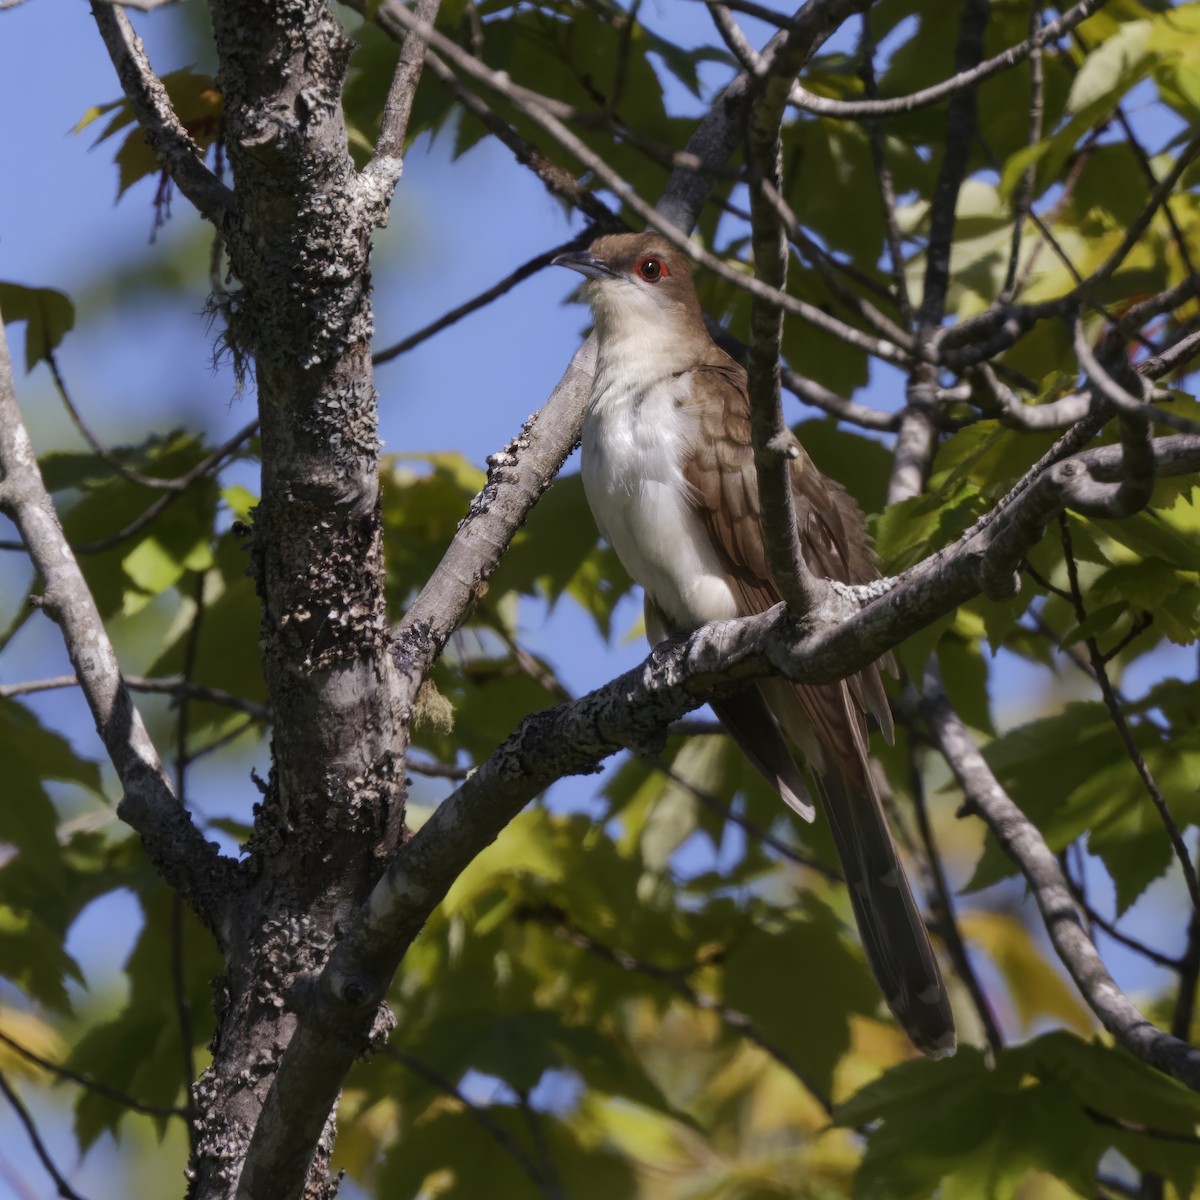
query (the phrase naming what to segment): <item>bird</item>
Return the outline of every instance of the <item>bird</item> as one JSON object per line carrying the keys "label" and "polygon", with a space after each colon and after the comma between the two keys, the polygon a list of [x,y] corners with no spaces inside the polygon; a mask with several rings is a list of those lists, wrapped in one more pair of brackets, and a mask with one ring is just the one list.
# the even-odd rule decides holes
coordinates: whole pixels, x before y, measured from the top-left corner
{"label": "bird", "polygon": [[[742,367],[714,343],[708,332],[686,254],[654,232],[600,235],[586,250],[561,253],[552,262],[583,274],[597,341],[595,373],[582,427],[582,481],[597,527],[643,592],[646,634],[652,646],[715,621],[761,613],[782,600],[765,552],[751,432],[747,375]],[[714,714],[748,759],[799,816],[813,820],[815,790],[830,826],[866,956],[886,1001],[915,1047],[932,1059],[954,1054],[956,1036],[951,1006],[932,945],[897,854],[869,761],[869,714],[891,739],[891,714],[877,663],[838,683],[813,685],[772,678],[711,701]],[[822,475],[801,446],[790,469],[802,553],[814,573],[849,585],[880,578],[862,512],[841,484]],[[796,762],[791,745],[800,751],[808,773]]]}

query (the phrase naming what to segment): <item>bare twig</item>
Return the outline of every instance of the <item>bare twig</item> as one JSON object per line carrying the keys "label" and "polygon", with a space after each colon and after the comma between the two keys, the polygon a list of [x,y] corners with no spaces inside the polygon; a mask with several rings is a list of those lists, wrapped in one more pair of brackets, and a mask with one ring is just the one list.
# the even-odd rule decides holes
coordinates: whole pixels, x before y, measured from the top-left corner
{"label": "bare twig", "polygon": [[526,1175],[534,1186],[545,1193],[540,1172],[525,1150],[485,1108],[471,1102],[462,1092],[454,1082],[421,1060],[388,1043],[383,1049],[383,1053],[403,1065],[438,1090],[457,1101],[464,1109],[512,1158]]}
{"label": "bare twig", "polygon": [[[1032,208],[1034,184],[1036,176],[1036,162],[1031,162],[1026,168],[1018,185],[1014,200],[1013,225],[1009,258],[1005,279],[1000,294],[1002,300],[1010,300],[1015,296],[1024,225]],[[1029,41],[1032,47],[1030,55],[1030,90],[1028,147],[1035,147],[1042,137],[1044,109],[1044,77],[1041,44],[1038,40],[1041,24],[1040,0],[1031,0],[1029,17],[1030,27]]]}
{"label": "bare twig", "polygon": [[[743,814],[707,790],[698,786],[663,762],[655,762],[654,766],[676,785],[686,791],[711,812],[736,825],[762,844],[770,848],[793,865],[811,871],[832,882],[844,883],[844,878],[838,870],[809,855],[801,853]],[[723,734],[724,730],[717,724],[712,732]]]}
{"label": "bare twig", "polygon": [[840,101],[817,96],[796,85],[790,97],[791,103],[802,109],[819,115],[853,119],[905,114],[934,104],[948,97],[959,95],[987,79],[1008,69],[1077,26],[1104,4],[1107,0],[1083,0],[1053,21],[1041,28],[1036,35],[987,60],[980,62],[968,69],[959,69],[954,75],[938,84],[905,96],[878,100]]}
{"label": "bare twig", "polygon": [[[922,300],[916,322],[916,361],[910,374],[906,406],[898,431],[887,498],[889,504],[915,496],[923,490],[937,446],[936,389],[938,385],[937,342],[944,316],[958,197],[966,175],[970,151],[977,129],[976,94],[973,85],[956,92],[948,108],[945,147],[932,201]],[[955,59],[960,74],[974,69],[981,59],[990,10],[989,0],[964,0]]]}
{"label": "bare twig", "polygon": [[122,8],[116,4],[93,0],[92,12],[123,89],[146,140],[161,165],[200,213],[220,229],[234,212],[234,194],[205,165],[200,149],[174,112],[166,89],[150,65],[140,38],[136,34]]}
{"label": "bare twig", "polygon": [[541,1165],[540,1173],[543,1193],[547,1200],[568,1200],[561,1177],[553,1158],[553,1153],[546,1138],[542,1115],[531,1105],[528,1092],[518,1092],[517,1097],[520,1108]]}
{"label": "bare twig", "polygon": [[152,1116],[167,1117],[186,1117],[186,1110],[173,1106],[163,1106],[143,1103],[116,1088],[47,1059],[31,1050],[0,1029],[0,1042],[7,1046],[18,1055],[58,1078],[65,1079],[133,1111]]}
{"label": "bare twig", "polygon": [[1113,921],[1106,918],[1088,903],[1080,883],[1067,872],[1064,872],[1073,897],[1091,924],[1115,941],[1157,965],[1180,973],[1183,968],[1183,960],[1166,954],[1127,934]]}
{"label": "bare twig", "polygon": [[484,307],[513,288],[519,283],[544,269],[561,253],[578,248],[581,239],[577,237],[528,260],[495,284],[402,340],[374,354],[373,363],[377,366],[394,360],[470,314]]}
{"label": "bare twig", "polygon": [[842,265],[822,251],[804,231],[796,216],[777,189],[776,183],[765,178],[759,182],[766,200],[773,209],[805,261],[811,264],[829,290],[843,306],[868,325],[880,336],[891,341],[909,353],[913,350],[912,337],[867,299],[838,280],[832,267]]}
{"label": "bare twig", "polygon": [[32,1116],[3,1073],[0,1071],[0,1089],[11,1105],[18,1119],[25,1129],[35,1153],[54,1182],[59,1196],[64,1200],[83,1200],[71,1186],[56,1165],[42,1139]]}
{"label": "bare twig", "polygon": [[900,412],[888,413],[842,397],[816,381],[800,375],[789,367],[781,367],[781,384],[804,402],[844,421],[864,428],[885,432],[893,432],[899,427]]}
{"label": "bare twig", "polygon": [[1152,191],[1139,216],[1130,224],[1122,241],[1101,267],[1087,279],[1088,288],[1095,288],[1111,278],[1138,242],[1158,210],[1165,203],[1186,169],[1200,152],[1200,133],[1195,133],[1178,155],[1171,169]]}
{"label": "bare twig", "polygon": [[119,457],[101,443],[83,419],[68,391],[55,353],[48,347],[44,352],[44,357],[50,370],[57,391],[74,424],[95,454],[119,476],[136,485],[152,489],[168,491],[183,491],[190,485],[183,480],[148,476],[124,464]]}
{"label": "bare twig", "polygon": [[[368,169],[381,158],[401,159],[414,99],[421,75],[426,49],[425,39],[419,34],[410,34],[404,41],[385,103],[380,130]],[[436,21],[441,0],[418,0],[415,11],[420,20],[431,25]]]}
{"label": "bare twig", "polygon": [[[603,202],[575,179],[570,172],[550,159],[493,112],[488,105],[462,84],[442,59],[435,52],[427,51],[426,62],[429,69],[452,93],[461,105],[484,124],[514,155],[519,163],[530,168],[539,178],[550,194],[576,208],[599,226],[616,229],[623,223]],[[403,27],[394,18],[390,19],[393,9],[385,3],[379,8],[377,18],[385,29],[397,36]]]}
{"label": "bare twig", "polygon": [[[113,547],[134,536],[147,526],[196,481],[207,475],[235,453],[242,444],[258,431],[258,420],[247,425],[174,482],[178,484],[155,500],[138,516],[113,534],[95,541],[72,546],[72,552],[81,555],[100,553]],[[0,541],[0,550],[19,551],[25,548],[21,542]]]}
{"label": "bare twig", "polygon": [[[1004,1041],[985,993],[973,966],[958,923],[951,891],[930,821],[924,779],[918,753],[923,757],[926,751],[923,744],[919,749],[914,744],[910,758],[910,780],[918,829],[933,886],[929,898],[935,918],[934,929],[942,935],[956,970],[970,996],[989,1048],[996,1055],[1003,1049]],[[936,670],[935,662],[931,659],[929,670]]]}
{"label": "bare twig", "polygon": [[645,976],[665,985],[698,1010],[710,1012],[765,1052],[787,1071],[797,1079],[826,1113],[832,1114],[831,1100],[789,1053],[764,1035],[749,1016],[697,990],[689,981],[690,970],[678,970],[641,960],[618,947],[610,947],[570,922],[560,910],[549,908],[545,910],[525,910],[523,916],[547,922],[562,940],[624,971]]}
{"label": "bare twig", "polygon": [[1187,941],[1183,957],[1178,964],[1180,976],[1174,1011],[1172,1015],[1171,1031],[1174,1036],[1184,1041],[1192,1041],[1192,1026],[1194,1021],[1198,984],[1200,980],[1200,913],[1193,912],[1188,928]]}
{"label": "bare twig", "polygon": [[[1134,739],[1126,717],[1108,675],[1106,663],[1093,636],[1083,640],[1105,704],[1127,754],[1160,817],[1180,866],[1194,909],[1200,915],[1200,886],[1195,867],[1179,827],[1165,798]],[[1077,621],[1082,625],[1087,616],[1079,581],[1069,524],[1064,515],[1060,514],[1059,525],[1072,601]]]}
{"label": "bare twig", "polygon": [[[882,126],[878,120],[868,118],[865,125],[884,219],[885,234],[893,289],[903,319],[908,327],[913,328],[914,312],[907,285],[893,180],[886,156],[886,144]],[[863,12],[859,50],[860,60],[860,78],[869,101],[877,101],[877,85],[874,60],[875,44],[870,23],[870,11],[867,7]]]}

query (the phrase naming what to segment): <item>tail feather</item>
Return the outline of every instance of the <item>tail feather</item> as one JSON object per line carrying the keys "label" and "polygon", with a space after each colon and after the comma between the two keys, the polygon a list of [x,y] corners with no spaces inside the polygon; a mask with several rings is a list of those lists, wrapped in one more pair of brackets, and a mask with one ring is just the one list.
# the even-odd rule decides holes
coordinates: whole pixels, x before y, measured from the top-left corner
{"label": "tail feather", "polygon": [[870,786],[866,792],[850,788],[833,773],[818,782],[824,807],[846,878],[848,890],[866,955],[889,1006],[915,1046],[932,1059],[952,1055],[956,1047],[956,1033],[949,1000],[929,937],[900,862],[878,797]]}
{"label": "tail feather", "polygon": [[806,822],[815,820],[815,812],[803,773],[798,766],[763,698],[755,687],[709,702],[722,724],[750,762],[779,793],[782,799]]}

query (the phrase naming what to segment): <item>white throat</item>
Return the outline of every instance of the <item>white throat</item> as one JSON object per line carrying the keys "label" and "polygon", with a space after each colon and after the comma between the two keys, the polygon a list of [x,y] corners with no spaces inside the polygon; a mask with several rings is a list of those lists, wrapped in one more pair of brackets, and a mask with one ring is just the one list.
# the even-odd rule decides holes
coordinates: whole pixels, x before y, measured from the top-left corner
{"label": "white throat", "polygon": [[738,607],[682,472],[700,428],[692,400],[695,381],[690,371],[697,359],[694,336],[638,285],[607,282],[592,289],[598,343],[597,369],[582,435],[582,476],[588,500],[600,529],[632,577],[667,617],[673,632],[692,629],[708,621],[738,616]]}

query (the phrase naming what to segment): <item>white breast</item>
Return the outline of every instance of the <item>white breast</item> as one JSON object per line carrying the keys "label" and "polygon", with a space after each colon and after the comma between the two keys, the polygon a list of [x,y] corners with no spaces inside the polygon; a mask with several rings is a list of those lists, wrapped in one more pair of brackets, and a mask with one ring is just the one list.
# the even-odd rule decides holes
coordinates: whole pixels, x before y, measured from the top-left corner
{"label": "white breast", "polygon": [[691,376],[674,373],[656,346],[646,346],[647,353],[612,352],[617,348],[602,339],[592,396],[582,433],[582,476],[587,497],[599,527],[625,567],[678,630],[690,630],[708,621],[738,616],[738,606],[707,533],[691,498],[681,468],[697,426],[690,404]]}

